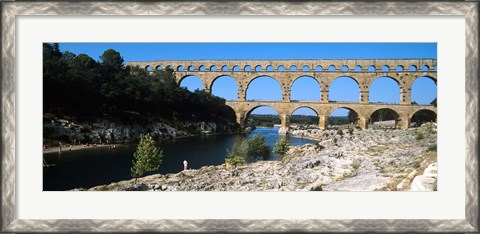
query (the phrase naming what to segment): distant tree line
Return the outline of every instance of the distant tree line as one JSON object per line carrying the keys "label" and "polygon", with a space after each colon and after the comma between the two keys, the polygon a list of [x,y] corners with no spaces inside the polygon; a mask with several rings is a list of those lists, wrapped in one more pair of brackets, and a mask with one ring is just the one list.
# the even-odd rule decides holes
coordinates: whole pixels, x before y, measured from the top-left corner
{"label": "distant tree line", "polygon": [[339,125],[350,124],[350,122],[347,116],[330,116],[328,119],[328,125]]}
{"label": "distant tree line", "polygon": [[[278,115],[268,114],[253,114],[248,117],[254,122],[255,126],[260,127],[272,127],[276,124],[280,124],[280,119]],[[356,124],[358,121],[358,115],[353,111],[349,111],[347,116],[330,116],[328,119],[328,125],[335,125]],[[400,117],[398,115],[395,111],[386,108],[375,111],[370,117],[371,122],[383,121],[392,120],[396,120]],[[292,115],[289,123],[293,123],[305,125],[318,125],[319,121],[318,116],[296,115]],[[416,120],[420,122],[425,122],[436,121],[436,116],[432,116],[431,112],[421,111],[416,113],[412,121]]]}
{"label": "distant tree line", "polygon": [[248,118],[253,121],[253,122],[256,127],[272,127],[276,124],[280,124],[280,119],[278,115],[266,114],[251,114]]}
{"label": "distant tree line", "polygon": [[319,120],[318,116],[302,115],[292,115],[290,119],[290,123],[294,123],[304,125],[318,125],[319,121]]}
{"label": "distant tree line", "polygon": [[[264,114],[253,114],[248,117],[254,122],[255,126],[260,127],[272,127],[276,124],[281,124],[280,119],[278,115]],[[330,116],[328,119],[328,124],[333,125],[340,125],[353,123],[357,123],[357,117],[356,112],[350,111],[348,116]],[[319,121],[318,116],[300,115],[292,115],[290,119],[290,123],[305,125],[318,125]]]}
{"label": "distant tree line", "polygon": [[151,116],[173,120],[209,121],[223,123],[235,123],[235,112],[225,104],[225,99],[214,96],[209,93],[197,90],[192,92],[178,86],[174,79],[173,70],[157,71],[150,72],[141,67],[126,67],[120,53],[112,49],[106,50],[100,57],[98,62],[85,54],[77,55],[67,51],[61,52],[58,44],[43,43],[43,65],[44,113],[52,113],[57,115],[90,116],[96,117],[105,116],[125,117],[132,115]]}
{"label": "distant tree line", "polygon": [[399,117],[399,115],[394,111],[390,109],[379,109],[372,114],[370,118],[371,122],[385,121],[392,120],[397,120]]}

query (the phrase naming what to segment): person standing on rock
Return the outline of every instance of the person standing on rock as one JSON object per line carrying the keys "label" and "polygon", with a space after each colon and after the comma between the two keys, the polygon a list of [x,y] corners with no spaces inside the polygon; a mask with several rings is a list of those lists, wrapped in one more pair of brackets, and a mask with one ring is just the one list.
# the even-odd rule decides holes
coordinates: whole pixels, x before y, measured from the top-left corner
{"label": "person standing on rock", "polygon": [[185,160],[183,161],[184,169],[185,170],[187,170],[188,164],[189,163]]}

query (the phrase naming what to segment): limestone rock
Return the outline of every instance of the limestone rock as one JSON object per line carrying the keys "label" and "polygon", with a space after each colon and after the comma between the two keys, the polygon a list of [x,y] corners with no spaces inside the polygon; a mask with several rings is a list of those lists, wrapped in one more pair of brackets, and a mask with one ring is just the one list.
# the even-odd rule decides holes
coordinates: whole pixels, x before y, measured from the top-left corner
{"label": "limestone rock", "polygon": [[[138,179],[138,184],[143,184],[147,186],[132,186],[133,180],[119,182],[105,186],[112,190],[141,190],[164,191],[313,191],[363,191],[386,190],[406,190],[413,179],[411,191],[436,191],[436,163],[429,165],[424,171],[423,175],[415,177],[420,169],[414,167],[416,161],[420,160],[427,148],[415,139],[415,131],[388,130],[388,131],[371,129],[367,130],[356,130],[351,134],[345,132],[341,138],[333,130],[291,129],[288,133],[302,136],[315,139],[320,143],[297,146],[291,146],[284,158],[279,161],[260,161],[235,167],[231,167],[224,164],[216,166],[205,166],[201,168],[184,171],[174,174],[149,176]],[[173,127],[166,124],[160,124],[156,127],[162,132]],[[436,134],[426,135],[425,142],[436,139]],[[88,190],[102,189],[106,187],[99,186]],[[191,127],[199,126],[192,122]],[[335,145],[333,138],[338,138]],[[205,123],[205,129],[210,128]],[[422,126],[418,131],[423,131]]]}
{"label": "limestone rock", "polygon": [[412,182],[410,191],[436,191],[436,179],[434,178],[422,175],[418,176],[416,176]]}

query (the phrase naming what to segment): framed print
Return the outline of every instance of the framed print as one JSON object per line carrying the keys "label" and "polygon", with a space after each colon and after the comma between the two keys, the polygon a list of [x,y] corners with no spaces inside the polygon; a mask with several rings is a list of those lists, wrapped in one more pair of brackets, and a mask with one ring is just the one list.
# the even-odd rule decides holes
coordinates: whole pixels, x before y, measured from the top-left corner
{"label": "framed print", "polygon": [[[246,2],[242,1],[212,2],[20,2],[2,2],[2,232],[86,231],[91,232],[153,231],[158,232],[266,232],[295,231],[318,232],[478,232],[478,2]],[[378,86],[383,95],[393,95],[394,101],[376,99],[374,87],[379,77],[393,83],[394,91],[388,91],[388,84]],[[353,83],[352,100],[334,92],[348,86]],[[228,78],[235,88],[223,95],[220,84]],[[433,88],[418,88],[416,81],[421,79]],[[303,107],[314,114],[294,114]],[[254,83],[264,78],[265,82],[255,89]],[[272,112],[255,112],[265,107]]]}

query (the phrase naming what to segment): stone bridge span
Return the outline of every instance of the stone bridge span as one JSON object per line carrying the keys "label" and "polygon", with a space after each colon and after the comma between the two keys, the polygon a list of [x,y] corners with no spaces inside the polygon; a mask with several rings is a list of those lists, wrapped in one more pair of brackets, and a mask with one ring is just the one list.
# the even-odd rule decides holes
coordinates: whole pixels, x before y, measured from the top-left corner
{"label": "stone bridge span", "polygon": [[400,104],[411,104],[411,89],[415,80],[420,77],[428,77],[437,83],[437,59],[396,59],[380,60],[364,59],[362,60],[182,60],[142,62],[127,62],[126,66],[138,66],[145,69],[161,69],[170,68],[175,71],[175,78],[178,84],[185,78],[191,76],[197,76],[202,82],[205,91],[210,92],[216,79],[223,76],[229,76],[235,79],[238,90],[237,101],[247,101],[246,95],[249,84],[258,77],[265,76],[271,77],[279,83],[282,90],[282,102],[291,102],[291,89],[294,82],[301,77],[310,77],[317,81],[320,88],[320,102],[328,104],[329,96],[329,88],[334,79],[341,77],[350,77],[356,82],[359,88],[359,103],[368,103],[370,86],[376,78],[385,77],[393,79],[398,85],[400,89]]}
{"label": "stone bridge span", "polygon": [[396,120],[396,125],[402,129],[408,128],[412,118],[415,113],[422,110],[428,110],[433,112],[436,114],[437,111],[435,106],[431,105],[414,105],[392,104],[379,104],[371,103],[367,104],[343,102],[330,103],[310,102],[290,102],[268,101],[228,101],[225,103],[235,111],[237,117],[237,121],[243,128],[245,125],[248,117],[252,111],[258,107],[265,106],[270,107],[278,113],[281,121],[281,127],[284,129],[288,129],[290,124],[290,119],[294,111],[300,108],[305,107],[309,108],[316,112],[319,118],[318,128],[322,129],[326,129],[329,116],[336,108],[345,108],[356,113],[358,116],[357,122],[359,127],[367,130],[370,117],[375,111],[382,109],[389,109],[394,111],[398,114],[398,118]]}
{"label": "stone bridge span", "polygon": [[[404,129],[408,127],[412,117],[419,110],[429,110],[436,113],[436,107],[429,105],[411,105],[411,91],[414,81],[420,77],[428,77],[437,83],[437,59],[361,59],[359,60],[167,60],[163,60],[147,62],[127,62],[126,66],[136,66],[149,71],[160,70],[168,68],[173,70],[175,79],[178,84],[186,77],[195,76],[201,80],[205,91],[210,92],[216,79],[223,76],[230,76],[235,80],[238,90],[236,101],[226,101],[228,105],[235,111],[238,123],[243,127],[247,118],[253,109],[260,106],[270,106],[280,114],[282,129],[288,129],[292,112],[301,107],[308,107],[315,111],[319,117],[319,129],[326,129],[328,117],[332,111],[338,108],[346,108],[357,113],[358,117],[358,125],[363,129],[367,129],[370,117],[376,110],[387,108],[396,112],[399,116],[396,122],[400,128]],[[257,78],[267,76],[273,78],[279,83],[282,90],[282,101],[255,101],[247,100],[246,94],[250,83]],[[387,104],[369,103],[369,97],[370,87],[376,78],[387,77],[394,80],[400,88],[400,104]],[[329,89],[333,81],[340,77],[349,77],[357,83],[359,90],[358,103],[329,102]],[[291,89],[294,82],[301,77],[310,77],[317,81],[320,88],[320,101],[313,102],[291,101]]]}

